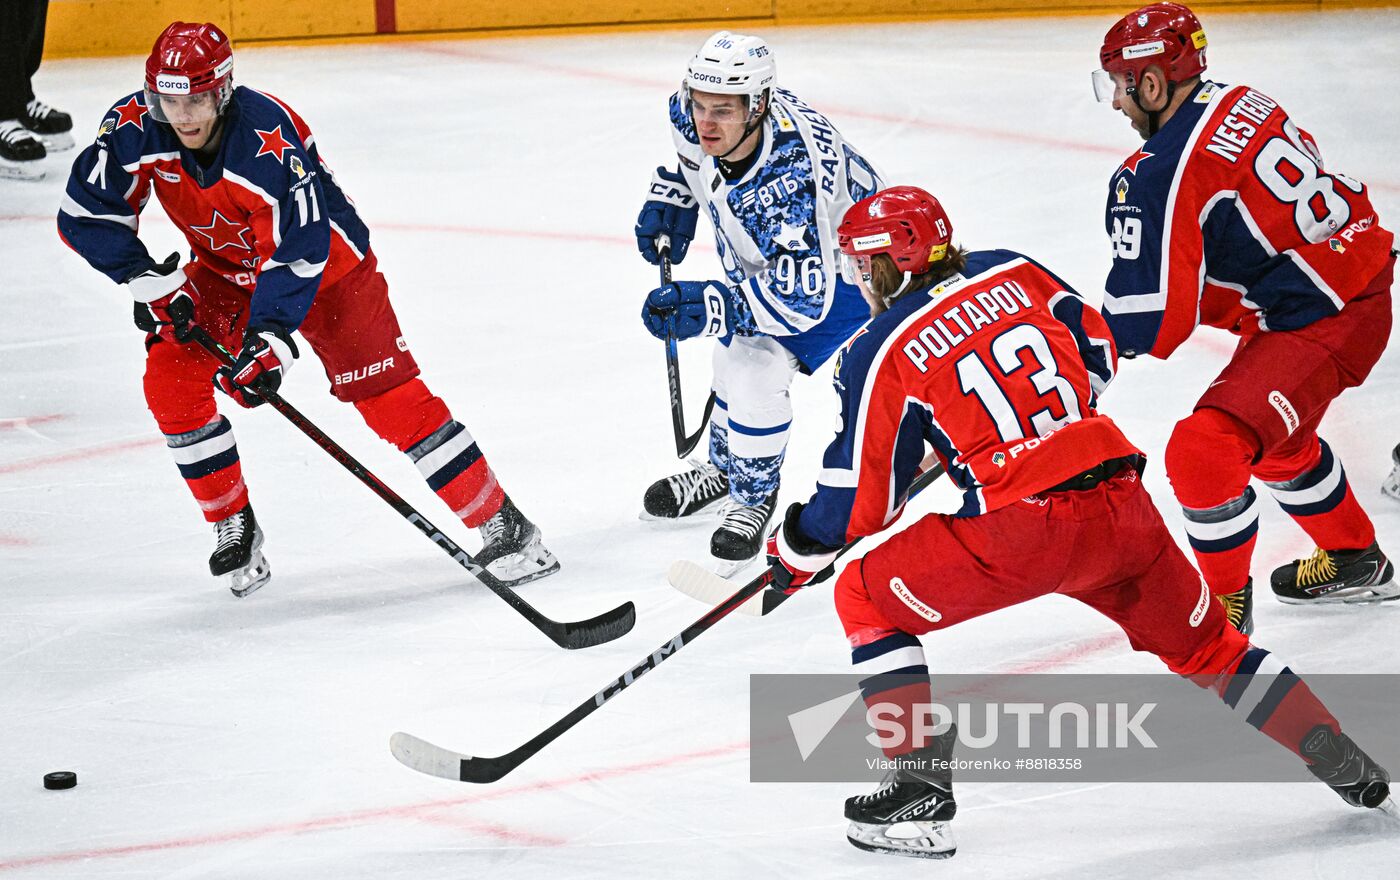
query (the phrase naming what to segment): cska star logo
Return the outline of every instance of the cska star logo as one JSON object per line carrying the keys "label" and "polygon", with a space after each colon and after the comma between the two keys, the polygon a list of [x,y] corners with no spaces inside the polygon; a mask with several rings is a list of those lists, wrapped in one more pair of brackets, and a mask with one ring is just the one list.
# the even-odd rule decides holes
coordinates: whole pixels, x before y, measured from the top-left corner
{"label": "cska star logo", "polygon": [[261,144],[254,158],[260,157],[264,155],[273,155],[282,163],[285,151],[293,149],[293,145],[284,138],[279,124],[272,131],[255,130],[255,134],[259,137]]}
{"label": "cska star logo", "polygon": [[116,131],[128,124],[132,124],[140,130],[144,130],[142,118],[148,111],[146,106],[138,101],[134,94],[126,103],[115,108],[118,118],[115,127]]}
{"label": "cska star logo", "polygon": [[1138,168],[1142,162],[1155,155],[1144,150],[1140,149],[1125,160],[1119,168],[1119,172],[1126,170],[1136,175]]}
{"label": "cska star logo", "polygon": [[219,211],[215,210],[210,224],[204,227],[191,227],[192,231],[197,232],[209,240],[210,246],[214,252],[226,247],[236,247],[245,250],[252,250],[243,236],[247,231],[246,227],[229,220],[222,215]]}

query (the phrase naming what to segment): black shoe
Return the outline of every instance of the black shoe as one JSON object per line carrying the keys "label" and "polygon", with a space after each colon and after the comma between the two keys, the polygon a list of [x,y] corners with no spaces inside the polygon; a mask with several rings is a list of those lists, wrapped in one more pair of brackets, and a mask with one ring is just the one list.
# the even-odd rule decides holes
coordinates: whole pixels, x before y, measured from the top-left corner
{"label": "black shoe", "polygon": [[18,120],[2,120],[0,124],[0,158],[12,162],[27,162],[41,160],[47,155],[44,145]]}
{"label": "black shoe", "polygon": [[650,486],[644,496],[644,517],[667,519],[686,517],[699,512],[727,496],[729,487],[728,477],[711,463],[692,461],[690,470],[657,481]]}
{"label": "black shoe", "polygon": [[483,541],[483,547],[474,560],[506,586],[514,586],[547,576],[559,570],[560,563],[543,544],[541,531],[523,515],[510,499],[506,496],[499,511],[479,528]]}
{"label": "black shoe", "polygon": [[1272,589],[1280,601],[1290,604],[1367,603],[1400,598],[1400,588],[1393,581],[1394,567],[1374,541],[1369,547],[1359,550],[1328,551],[1320,548],[1308,559],[1298,560],[1274,570],[1271,580]]}
{"label": "black shoe", "polygon": [[258,589],[271,579],[270,567],[261,551],[264,540],[262,532],[254,516],[251,505],[247,505],[241,510],[215,524],[216,547],[209,559],[210,572],[215,576],[229,576],[231,591],[237,596],[242,597]]}
{"label": "black shoe", "polygon": [[37,99],[29,101],[26,107],[25,116],[19,121],[31,132],[42,135],[54,135],[70,132],[72,128],[72,119],[70,115],[56,109]]}
{"label": "black shoe", "polygon": [[769,497],[755,506],[746,506],[732,502],[725,508],[723,521],[711,537],[711,556],[726,563],[744,562],[757,556],[762,549],[767,536],[766,530],[773,517],[778,494],[776,489]]}
{"label": "black shoe", "polygon": [[1230,625],[1246,636],[1251,635],[1254,630],[1252,614],[1252,578],[1249,578],[1243,587],[1234,592],[1226,594],[1217,594],[1216,598],[1224,608]]}
{"label": "black shoe", "polygon": [[1334,733],[1327,725],[1319,725],[1309,732],[1300,743],[1300,753],[1307,762],[1309,771],[1330,787],[1350,805],[1366,808],[1379,808],[1389,797],[1389,773],[1368,756],[1344,733]]}
{"label": "black shoe", "polygon": [[946,763],[951,757],[957,731],[953,727],[930,746],[904,756],[901,766],[887,775],[880,788],[872,794],[849,798],[845,803],[845,816],[849,821],[847,836],[850,843],[861,850],[924,858],[950,858],[956,853],[956,846],[949,825],[957,809],[952,789],[951,770]]}

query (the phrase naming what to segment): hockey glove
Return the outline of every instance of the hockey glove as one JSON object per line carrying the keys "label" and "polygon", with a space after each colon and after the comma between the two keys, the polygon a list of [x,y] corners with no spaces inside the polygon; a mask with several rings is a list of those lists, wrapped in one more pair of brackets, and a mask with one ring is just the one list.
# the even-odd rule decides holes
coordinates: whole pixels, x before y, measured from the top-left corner
{"label": "hockey glove", "polygon": [[670,242],[670,260],[677,265],[683,261],[696,230],[698,215],[698,205],[682,175],[658,166],[651,183],[648,198],[639,214],[635,228],[638,249],[644,258],[653,265],[659,265],[661,260],[655,239],[660,235],[668,235]]}
{"label": "hockey glove", "polygon": [[714,281],[680,281],[652,290],[646,298],[641,316],[649,332],[658,339],[666,339],[669,333],[677,339],[685,339],[707,336],[722,336],[729,333],[729,290],[724,284]]}
{"label": "hockey glove", "polygon": [[768,537],[766,547],[767,561],[774,575],[770,588],[787,594],[825,579],[826,575],[819,577],[836,558],[840,548],[833,549],[817,543],[806,537],[801,531],[800,518],[803,508],[802,503],[793,503],[787,510],[782,524]]}
{"label": "hockey glove", "polygon": [[232,367],[221,367],[214,376],[214,384],[241,406],[251,409],[265,402],[255,391],[277,391],[285,374],[299,354],[289,334],[278,328],[259,331],[251,335],[245,335],[244,343]]}
{"label": "hockey glove", "polygon": [[178,266],[179,254],[171,254],[164,262],[156,265],[129,280],[126,285],[134,300],[133,320],[138,329],[181,344],[189,341],[189,332],[195,321],[199,295],[196,286]]}

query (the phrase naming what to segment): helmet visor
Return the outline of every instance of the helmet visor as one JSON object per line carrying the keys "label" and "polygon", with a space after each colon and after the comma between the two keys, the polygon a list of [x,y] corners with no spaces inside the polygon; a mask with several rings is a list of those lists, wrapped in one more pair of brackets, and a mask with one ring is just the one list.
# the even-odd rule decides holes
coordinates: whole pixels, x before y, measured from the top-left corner
{"label": "helmet visor", "polygon": [[871,283],[872,271],[872,258],[870,254],[853,255],[842,252],[840,256],[841,277],[848,284],[868,289]]}
{"label": "helmet visor", "polygon": [[1112,102],[1119,87],[1113,75],[1106,70],[1098,69],[1091,72],[1091,78],[1095,97],[1098,102],[1103,103]]}
{"label": "helmet visor", "polygon": [[221,107],[220,88],[189,95],[165,94],[158,94],[148,86],[145,89],[145,100],[150,115],[159,122],[174,125],[200,125],[214,120],[219,114]]}

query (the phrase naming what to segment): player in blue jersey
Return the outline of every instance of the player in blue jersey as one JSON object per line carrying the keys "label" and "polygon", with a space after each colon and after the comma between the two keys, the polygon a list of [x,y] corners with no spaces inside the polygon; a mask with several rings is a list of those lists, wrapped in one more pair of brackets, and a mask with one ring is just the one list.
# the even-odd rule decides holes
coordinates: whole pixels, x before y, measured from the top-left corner
{"label": "player in blue jersey", "polygon": [[[247,595],[271,577],[230,424],[215,407],[215,385],[245,408],[260,404],[254,389],[275,390],[299,354],[294,332],[321,358],[335,398],[354,405],[371,429],[410,457],[432,489],[468,527],[480,528],[485,545],[476,559],[504,582],[518,583],[547,575],[559,567],[536,528],[509,500],[470,433],[428,389],[397,322],[364,225],[323,159],[306,122],[279,99],[232,82],[233,57],[227,38],[216,25],[175,22],[157,40],[146,64],[144,89],[118,100],[102,121],[96,141],[75,160],[58,216],[59,233],[72,249],[133,296],[136,327],[146,331],[145,399],[197,504],[217,533],[210,573],[228,577],[234,594]],[[139,216],[152,192],[189,243],[192,258],[181,267],[177,254],[157,263],[138,237]],[[232,369],[224,369],[200,346],[187,343],[190,317],[238,357]]]}
{"label": "player in blue jersey", "polygon": [[774,57],[762,38],[721,32],[710,37],[692,59],[680,91],[670,98],[670,120],[679,166],[658,169],[635,229],[639,249],[648,262],[659,263],[657,236],[668,236],[674,262],[683,260],[702,212],[711,221],[725,279],[677,282],[650,292],[641,313],[648,330],[658,338],[718,336],[713,359],[713,389],[717,400],[710,425],[709,460],[650,486],[643,501],[647,515],[666,518],[689,516],[727,498],[722,522],[711,538],[711,553],[719,570],[728,573],[757,555],[776,504],[781,469],[793,415],[788,388],[795,373],[812,374],[867,320],[868,310],[857,289],[839,277],[835,229],[848,206],[882,188],[880,176],[820,113],[777,85]]}

